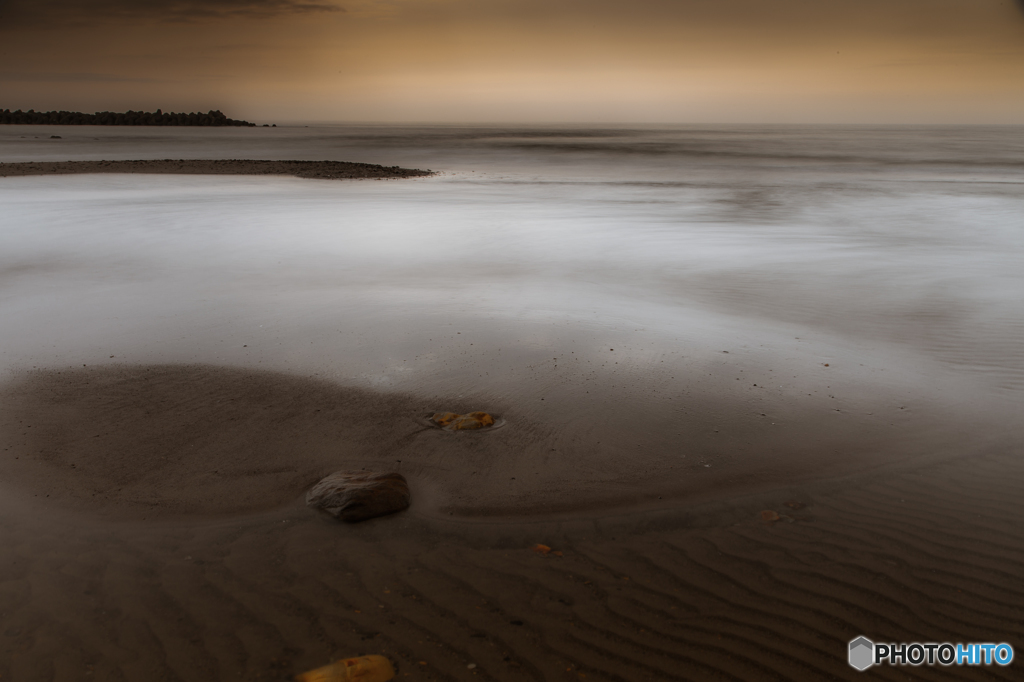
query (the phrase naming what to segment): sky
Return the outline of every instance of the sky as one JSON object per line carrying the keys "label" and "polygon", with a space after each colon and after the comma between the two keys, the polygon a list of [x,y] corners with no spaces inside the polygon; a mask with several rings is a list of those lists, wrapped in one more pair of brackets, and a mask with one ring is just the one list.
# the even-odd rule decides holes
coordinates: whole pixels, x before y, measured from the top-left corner
{"label": "sky", "polygon": [[632,123],[1024,123],[1024,0],[462,0],[0,0],[0,109],[222,111],[229,116],[257,122]]}

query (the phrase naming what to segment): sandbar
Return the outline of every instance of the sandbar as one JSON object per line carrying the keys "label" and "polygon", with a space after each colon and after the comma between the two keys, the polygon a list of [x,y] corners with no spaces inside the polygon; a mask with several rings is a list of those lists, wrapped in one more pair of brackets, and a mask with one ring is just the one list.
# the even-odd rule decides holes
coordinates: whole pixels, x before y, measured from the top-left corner
{"label": "sandbar", "polygon": [[164,159],[160,160],[115,160],[0,163],[0,177],[108,173],[182,174],[243,175],[288,175],[302,178],[319,179],[364,179],[420,177],[432,175],[431,171],[363,163],[332,161],[270,160],[251,160],[243,159],[215,160],[209,159],[187,160]]}

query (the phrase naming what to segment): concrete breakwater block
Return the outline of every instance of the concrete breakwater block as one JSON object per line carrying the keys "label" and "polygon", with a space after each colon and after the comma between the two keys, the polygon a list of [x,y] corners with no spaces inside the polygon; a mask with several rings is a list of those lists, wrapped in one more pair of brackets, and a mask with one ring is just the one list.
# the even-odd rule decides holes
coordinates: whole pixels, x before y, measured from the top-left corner
{"label": "concrete breakwater block", "polygon": [[431,422],[438,426],[447,430],[471,430],[483,428],[494,425],[495,421],[491,415],[485,412],[476,411],[463,415],[450,412],[443,412],[434,413],[431,418]]}
{"label": "concrete breakwater block", "polygon": [[385,473],[340,471],[333,473],[322,479],[309,490],[306,497],[306,505],[348,522],[355,522],[400,511],[407,508],[410,502],[410,495],[406,479],[399,473]]}

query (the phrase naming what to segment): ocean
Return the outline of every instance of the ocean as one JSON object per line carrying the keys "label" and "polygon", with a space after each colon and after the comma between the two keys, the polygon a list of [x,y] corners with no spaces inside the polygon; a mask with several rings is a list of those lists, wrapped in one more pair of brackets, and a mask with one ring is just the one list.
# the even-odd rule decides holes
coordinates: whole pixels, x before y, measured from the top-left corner
{"label": "ocean", "polygon": [[[192,158],[330,159],[432,169],[434,177],[393,181],[317,181],[283,177],[112,175],[8,178],[0,180],[1,369],[7,374],[28,369],[130,364],[195,363],[256,368],[425,397],[470,397],[491,409],[519,409],[596,454],[604,478],[640,456],[668,462],[688,451],[705,466],[747,473],[746,462],[786,427],[844,438],[900,424],[912,411],[921,422],[903,424],[904,433],[927,433],[957,414],[957,434],[993,431],[969,415],[1013,414],[1024,394],[1024,130],[1013,127],[832,127],[828,126],[516,127],[311,125],[265,129],[51,127],[6,126],[0,132],[0,161]],[[812,438],[798,468],[813,472],[859,455]],[[870,465],[931,449],[929,442],[872,459]]]}

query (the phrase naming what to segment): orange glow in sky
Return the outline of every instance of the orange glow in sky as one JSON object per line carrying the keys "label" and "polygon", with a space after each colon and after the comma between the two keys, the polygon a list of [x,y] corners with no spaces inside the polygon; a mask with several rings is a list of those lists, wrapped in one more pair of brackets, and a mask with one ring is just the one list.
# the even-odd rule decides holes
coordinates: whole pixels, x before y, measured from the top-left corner
{"label": "orange glow in sky", "polygon": [[1013,0],[637,0],[633,2],[508,0],[189,0],[5,0],[0,11],[0,108],[94,110],[222,110],[230,116],[257,121],[494,122],[901,122],[1024,123],[1024,10]]}

